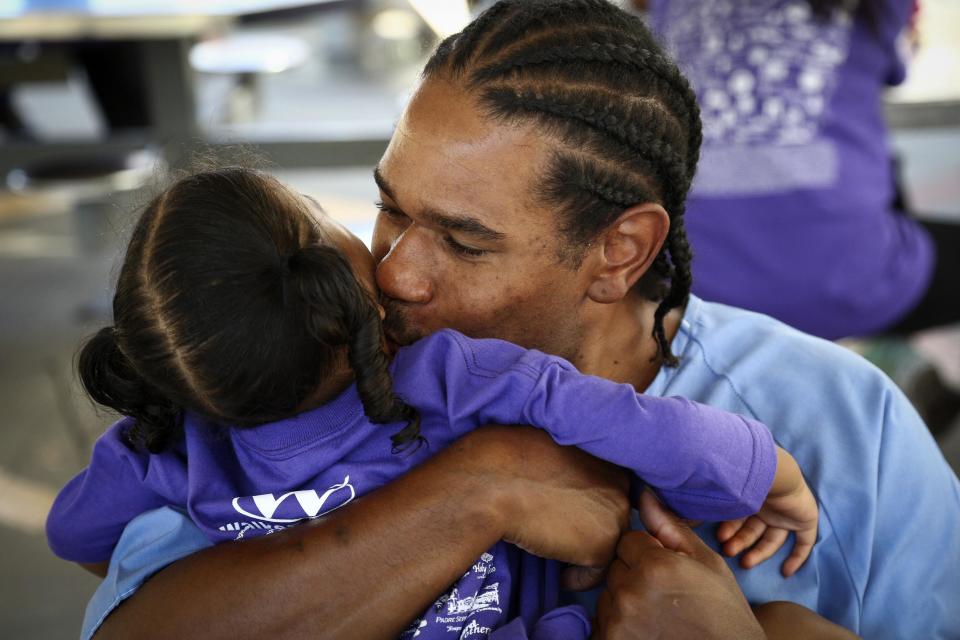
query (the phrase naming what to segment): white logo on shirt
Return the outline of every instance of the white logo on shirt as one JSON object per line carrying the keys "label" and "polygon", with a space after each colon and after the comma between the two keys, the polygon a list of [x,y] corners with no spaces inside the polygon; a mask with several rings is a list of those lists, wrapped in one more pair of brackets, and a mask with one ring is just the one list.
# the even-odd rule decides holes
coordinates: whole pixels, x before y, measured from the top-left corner
{"label": "white logo on shirt", "polygon": [[[288,492],[277,496],[273,494],[263,494],[250,497],[260,514],[248,511],[240,505],[241,497],[235,497],[232,502],[234,509],[245,516],[262,521],[278,523],[293,523],[308,518],[315,518],[326,514],[352,501],[356,495],[355,488],[349,483],[350,477],[346,476],[343,482],[333,485],[322,494],[318,494],[315,490],[300,490]],[[273,517],[280,505],[292,496],[299,505],[304,515],[296,518],[277,518]],[[349,492],[349,497],[330,509],[323,511],[324,505],[332,495],[344,490]]]}
{"label": "white logo on shirt", "polygon": [[494,583],[489,585],[484,586],[482,591],[476,595],[461,597],[456,587],[453,588],[446,602],[447,610],[448,615],[467,613],[473,613],[490,610],[497,612],[502,612],[499,606],[499,583]]}
{"label": "white logo on shirt", "polygon": [[460,640],[465,640],[468,638],[475,636],[479,636],[484,638],[488,637],[492,630],[490,627],[481,626],[476,620],[471,620],[469,624],[465,626],[460,636]]}

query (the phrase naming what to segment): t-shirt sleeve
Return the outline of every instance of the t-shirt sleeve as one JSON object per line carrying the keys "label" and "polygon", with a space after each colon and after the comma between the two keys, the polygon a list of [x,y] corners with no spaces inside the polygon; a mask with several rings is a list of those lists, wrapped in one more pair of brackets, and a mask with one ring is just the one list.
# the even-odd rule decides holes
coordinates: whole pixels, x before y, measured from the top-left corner
{"label": "t-shirt sleeve", "polygon": [[546,430],[559,444],[576,446],[596,456],[632,470],[659,493],[668,506],[684,517],[708,520],[732,519],[755,513],[767,495],[776,470],[775,446],[769,430],[759,422],[680,398],[662,398],[637,394],[632,386],[581,374],[565,360],[496,340],[472,340],[450,330],[439,332],[400,354],[397,364],[398,391],[421,410],[443,412],[453,429],[461,433],[485,424],[528,424]]}
{"label": "t-shirt sleeve", "polygon": [[124,529],[111,558],[107,575],[97,589],[87,606],[80,636],[81,640],[91,639],[109,614],[126,599],[133,595],[150,577],[163,568],[193,553],[213,545],[185,513],[170,507],[163,507],[137,516]]}
{"label": "t-shirt sleeve", "polygon": [[56,498],[46,521],[47,540],[51,549],[57,556],[73,562],[92,563],[108,560],[126,524],[141,513],[163,506],[169,502],[150,487],[147,479],[151,464],[150,455],[132,450],[124,441],[123,432],[131,426],[130,419],[124,419],[114,425],[98,439],[94,447],[90,465],[65,485]]}
{"label": "t-shirt sleeve", "polygon": [[955,638],[960,631],[960,502],[960,483],[917,413],[900,390],[890,388],[884,395],[882,433],[876,448],[876,477],[857,479],[874,493],[875,504],[865,501],[849,509],[843,524],[847,540],[854,539],[853,530],[866,529],[871,547],[866,561],[852,560],[858,580],[865,581],[859,634],[866,638]]}

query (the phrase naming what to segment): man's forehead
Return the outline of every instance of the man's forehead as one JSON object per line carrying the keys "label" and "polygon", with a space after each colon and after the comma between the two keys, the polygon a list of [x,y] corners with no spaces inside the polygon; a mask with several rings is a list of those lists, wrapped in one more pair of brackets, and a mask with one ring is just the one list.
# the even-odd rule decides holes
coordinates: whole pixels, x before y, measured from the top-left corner
{"label": "man's forehead", "polygon": [[[434,226],[466,234],[491,242],[499,242],[507,239],[507,234],[491,226],[491,222],[484,220],[470,209],[465,209],[461,204],[443,206],[432,204],[429,192],[418,194],[414,197],[402,199],[396,195],[396,191],[378,166],[373,173],[375,181],[382,192],[401,207],[407,215],[413,215]],[[473,207],[482,211],[483,206]]]}
{"label": "man's forehead", "polygon": [[445,138],[442,132],[434,128],[416,126],[398,132],[376,170],[375,176],[382,191],[409,215],[443,214],[464,220],[468,226],[471,219],[491,229],[513,236],[512,228],[519,224],[528,224],[537,221],[530,217],[539,214],[539,199],[536,189],[538,172],[542,156],[539,151],[525,146],[526,138],[503,135],[489,136],[480,140],[468,141]]}

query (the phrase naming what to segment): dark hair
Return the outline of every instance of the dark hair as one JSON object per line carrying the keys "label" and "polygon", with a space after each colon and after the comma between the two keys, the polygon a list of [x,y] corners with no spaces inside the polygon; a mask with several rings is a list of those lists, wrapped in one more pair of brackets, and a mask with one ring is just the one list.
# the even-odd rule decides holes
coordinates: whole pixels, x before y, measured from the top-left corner
{"label": "dark hair", "polygon": [[465,29],[441,42],[424,71],[424,78],[442,77],[461,83],[477,96],[488,115],[501,121],[531,123],[541,128],[558,143],[537,195],[559,209],[566,245],[562,258],[577,265],[590,241],[616,220],[626,207],[645,202],[660,202],[672,221],[667,241],[648,273],[638,282],[637,289],[647,298],[658,302],[653,333],[661,356],[669,367],[678,364],[664,331],[663,319],[671,309],[685,305],[690,294],[692,256],[684,228],[685,199],[697,166],[702,135],[698,104],[691,87],[639,18],[629,15],[604,0],[503,0],[486,11]]}
{"label": "dark hair", "polygon": [[223,425],[249,427],[291,416],[314,394],[324,377],[341,370],[345,350],[367,415],[374,422],[407,421],[407,426],[393,437],[395,451],[420,440],[418,414],[393,393],[378,308],[341,253],[325,242],[305,205],[274,178],[252,169],[231,167],[197,173],[179,180],[147,206],[132,234],[113,299],[114,326],[101,329],[82,349],[77,364],[82,385],[94,400],[136,420],[127,437],[131,443],[159,453],[181,432],[184,409]]}

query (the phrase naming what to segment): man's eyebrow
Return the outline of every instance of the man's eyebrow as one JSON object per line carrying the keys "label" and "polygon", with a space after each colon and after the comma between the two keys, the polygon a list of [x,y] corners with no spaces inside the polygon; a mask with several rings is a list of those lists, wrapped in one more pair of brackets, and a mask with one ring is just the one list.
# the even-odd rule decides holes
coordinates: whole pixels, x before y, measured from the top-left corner
{"label": "man's eyebrow", "polygon": [[488,227],[474,217],[458,214],[450,214],[433,210],[427,210],[422,213],[431,223],[445,229],[470,235],[486,241],[501,241],[507,238],[505,234]]}
{"label": "man's eyebrow", "polygon": [[[468,215],[447,213],[433,209],[428,209],[423,212],[424,217],[437,226],[448,230],[461,232],[483,240],[492,241],[501,241],[506,239],[506,235],[487,226],[475,218]],[[373,173],[375,181],[382,192],[395,201],[396,197],[383,176],[378,166]]]}
{"label": "man's eyebrow", "polygon": [[378,187],[389,197],[394,200],[396,200],[393,190],[389,187],[378,166],[376,166],[373,172],[374,179]]}

